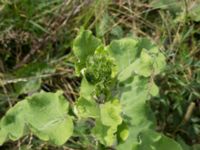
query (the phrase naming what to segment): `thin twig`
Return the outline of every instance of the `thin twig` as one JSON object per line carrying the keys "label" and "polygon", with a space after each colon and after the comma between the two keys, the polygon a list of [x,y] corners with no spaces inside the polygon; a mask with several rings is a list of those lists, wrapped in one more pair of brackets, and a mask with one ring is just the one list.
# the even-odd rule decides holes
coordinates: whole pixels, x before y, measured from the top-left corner
{"label": "thin twig", "polygon": [[60,73],[56,73],[48,74],[44,74],[36,76],[34,76],[23,78],[9,79],[2,80],[0,85],[4,86],[5,85],[13,83],[22,82],[26,82],[30,80],[38,79],[42,78],[46,78],[58,75],[61,75],[68,74],[68,72],[62,72]]}
{"label": "thin twig", "polygon": [[8,94],[8,92],[5,86],[3,78],[2,81],[0,78],[0,86],[2,86],[3,90],[3,91],[5,94],[6,95],[8,104],[10,108],[12,107],[12,103]]}

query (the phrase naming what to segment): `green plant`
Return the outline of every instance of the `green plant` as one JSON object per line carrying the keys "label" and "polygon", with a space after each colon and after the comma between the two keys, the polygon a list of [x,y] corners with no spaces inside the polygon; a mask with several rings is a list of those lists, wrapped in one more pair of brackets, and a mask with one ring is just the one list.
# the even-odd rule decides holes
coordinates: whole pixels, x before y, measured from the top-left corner
{"label": "green plant", "polygon": [[[7,139],[16,140],[30,132],[30,131],[41,140],[48,141],[56,145],[63,145],[72,135],[72,138],[77,137],[93,137],[91,141],[92,145],[92,149],[104,149],[111,147],[121,150],[125,147],[129,150],[168,150],[169,146],[173,150],[183,150],[179,144],[174,140],[160,133],[156,132],[156,123],[155,118],[150,108],[149,100],[152,96],[154,97],[159,95],[159,90],[154,81],[154,77],[162,72],[165,67],[165,57],[155,45],[151,44],[144,39],[138,39],[126,38],[112,41],[107,47],[88,30],[82,30],[74,40],[73,47],[74,53],[77,58],[76,67],[76,71],[77,75],[82,77],[80,89],[80,95],[76,102],[72,105],[74,124],[74,136],[73,129],[72,116],[68,114],[69,105],[60,92],[53,93],[41,92],[28,97],[24,100],[19,102],[7,112],[0,122],[0,143],[3,144]],[[83,145],[84,150],[88,146]],[[76,128],[80,127],[80,131]]]}
{"label": "green plant", "polygon": [[[159,91],[153,80],[154,76],[160,73],[165,68],[165,58],[163,54],[159,52],[158,48],[153,45],[145,45],[145,40],[128,38],[112,41],[109,46],[104,47],[102,43],[100,43],[98,39],[94,37],[90,31],[81,31],[75,40],[73,48],[74,52],[78,59],[76,70],[79,75],[80,72],[83,77],[80,90],[80,96],[75,105],[75,111],[79,119],[88,119],[92,118],[93,124],[92,134],[100,143],[106,147],[115,145],[117,149],[124,149],[125,146],[128,149],[158,149],[161,147],[166,150],[168,143],[175,150],[181,150],[180,145],[165,136],[154,131],[155,129],[155,123],[153,115],[149,107],[148,100],[153,96],[157,96]],[[89,59],[96,59],[93,64],[87,65]],[[99,57],[104,58],[104,61],[99,61],[95,58]],[[89,41],[91,48],[88,48],[86,43]],[[102,72],[106,74],[106,78],[102,77]],[[100,80],[96,80],[96,77],[100,78]],[[94,72],[89,71],[94,69]]]}

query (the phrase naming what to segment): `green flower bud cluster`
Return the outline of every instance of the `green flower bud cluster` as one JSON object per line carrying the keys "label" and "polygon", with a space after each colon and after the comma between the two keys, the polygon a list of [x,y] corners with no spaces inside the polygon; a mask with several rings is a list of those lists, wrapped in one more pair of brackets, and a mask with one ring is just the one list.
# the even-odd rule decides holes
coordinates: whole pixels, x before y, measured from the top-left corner
{"label": "green flower bud cluster", "polygon": [[90,82],[92,84],[97,84],[95,83],[103,82],[103,83],[110,80],[111,78],[113,64],[111,60],[104,54],[95,54],[95,55],[88,57],[86,64],[85,76],[89,83]]}

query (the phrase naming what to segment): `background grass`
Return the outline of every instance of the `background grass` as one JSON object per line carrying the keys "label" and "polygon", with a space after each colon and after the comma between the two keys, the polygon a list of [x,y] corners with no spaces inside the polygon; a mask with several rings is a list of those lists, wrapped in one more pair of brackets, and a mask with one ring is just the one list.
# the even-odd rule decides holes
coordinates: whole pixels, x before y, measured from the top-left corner
{"label": "background grass", "polygon": [[[144,37],[149,39],[158,45],[160,49],[166,56],[168,64],[164,73],[160,76],[155,78],[160,88],[160,96],[151,100],[152,107],[157,119],[157,130],[183,143],[183,141],[189,145],[200,144],[200,16],[200,0],[50,0],[0,0],[0,109],[0,116],[3,116],[5,112],[17,102],[36,91],[42,89],[46,91],[54,91],[61,88],[68,100],[73,103],[78,96],[78,88],[80,79],[74,76],[74,63],[75,59],[70,47],[72,43],[73,39],[80,28],[84,28],[92,30],[94,34],[103,40],[106,44],[115,39],[119,39],[125,37]],[[70,139],[63,147],[57,148],[40,141],[31,135],[26,136],[16,142],[8,142],[1,147],[3,149],[88,149],[94,149],[93,144],[88,140],[93,137],[85,137],[84,132],[87,132],[85,125],[80,122],[75,129],[75,136]],[[80,127],[83,130],[82,136],[78,136],[82,131],[79,131]]]}

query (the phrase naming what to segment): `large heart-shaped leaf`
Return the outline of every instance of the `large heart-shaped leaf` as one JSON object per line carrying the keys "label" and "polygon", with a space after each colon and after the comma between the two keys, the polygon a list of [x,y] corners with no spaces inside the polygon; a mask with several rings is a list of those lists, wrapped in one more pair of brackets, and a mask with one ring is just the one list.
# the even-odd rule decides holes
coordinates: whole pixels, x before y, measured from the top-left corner
{"label": "large heart-shaped leaf", "polygon": [[119,72],[121,72],[123,70],[135,60],[137,56],[138,52],[137,45],[138,41],[130,38],[126,38],[119,40],[115,40],[111,42],[109,46],[107,48],[110,53],[112,57],[114,57],[116,65],[117,65],[118,71]]}
{"label": "large heart-shaped leaf", "polygon": [[53,93],[43,92],[37,93],[16,104],[15,106],[9,109],[5,116],[1,119],[0,128],[0,144],[3,144],[7,139],[16,140],[23,136],[28,129],[32,131],[32,133],[42,140],[49,141],[56,145],[60,145],[64,144],[67,140],[73,133],[73,125],[72,118],[68,114],[68,104],[66,100],[62,95],[62,92],[58,91],[59,92]]}

